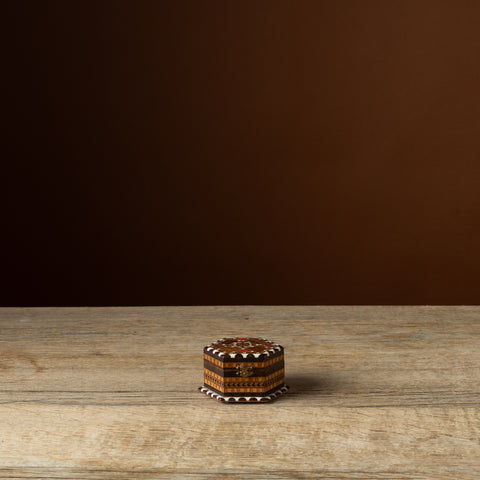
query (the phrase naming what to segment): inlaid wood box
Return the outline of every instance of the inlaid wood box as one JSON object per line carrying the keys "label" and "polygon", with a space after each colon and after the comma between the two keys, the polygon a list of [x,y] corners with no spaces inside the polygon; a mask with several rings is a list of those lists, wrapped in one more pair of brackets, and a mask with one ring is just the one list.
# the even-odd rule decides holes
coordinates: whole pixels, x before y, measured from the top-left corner
{"label": "inlaid wood box", "polygon": [[198,389],[203,393],[221,402],[238,403],[246,403],[267,402],[282,395],[288,391],[288,387],[285,383],[284,354],[284,348],[280,345],[265,339],[248,337],[243,338],[222,338],[204,348],[204,385]]}

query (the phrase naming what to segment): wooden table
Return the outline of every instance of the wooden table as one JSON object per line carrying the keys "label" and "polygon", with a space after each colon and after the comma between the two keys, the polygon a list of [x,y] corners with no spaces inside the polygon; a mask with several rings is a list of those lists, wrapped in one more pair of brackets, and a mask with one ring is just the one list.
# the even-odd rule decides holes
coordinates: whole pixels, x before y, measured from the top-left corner
{"label": "wooden table", "polygon": [[[480,479],[480,307],[213,307],[0,309],[0,478],[185,479],[408,479]],[[241,335],[262,336],[285,346],[286,376],[291,389],[287,395],[267,404],[221,404],[196,391],[203,382],[202,348],[216,338]]]}

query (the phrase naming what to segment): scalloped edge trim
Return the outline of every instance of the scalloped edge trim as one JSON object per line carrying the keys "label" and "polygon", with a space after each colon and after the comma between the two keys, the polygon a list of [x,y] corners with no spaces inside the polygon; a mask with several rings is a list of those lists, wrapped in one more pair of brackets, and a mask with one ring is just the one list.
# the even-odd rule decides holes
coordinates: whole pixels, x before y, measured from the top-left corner
{"label": "scalloped edge trim", "polygon": [[199,391],[212,398],[220,402],[225,403],[263,403],[268,402],[283,395],[287,393],[289,389],[289,385],[284,385],[276,391],[271,394],[267,396],[259,397],[250,397],[240,396],[242,397],[223,396],[211,390],[204,386],[199,387]]}
{"label": "scalloped edge trim", "polygon": [[[267,357],[284,350],[282,346],[269,340],[262,338],[259,339],[273,343],[276,346],[272,348],[261,353],[227,353],[220,351],[222,350],[214,349],[211,345],[213,344],[207,345],[204,349],[204,351],[217,356],[221,358],[229,357],[233,359],[242,357],[245,359],[250,356],[250,358],[258,358],[261,356],[265,356]],[[222,338],[215,341],[218,342],[225,340],[225,338]]]}

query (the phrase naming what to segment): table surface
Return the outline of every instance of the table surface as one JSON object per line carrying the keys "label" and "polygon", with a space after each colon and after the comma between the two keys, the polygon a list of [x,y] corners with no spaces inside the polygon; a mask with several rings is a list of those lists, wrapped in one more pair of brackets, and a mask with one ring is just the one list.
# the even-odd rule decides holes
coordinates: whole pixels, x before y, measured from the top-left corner
{"label": "table surface", "polygon": [[[189,479],[394,479],[480,479],[480,307],[314,307],[223,306],[215,307],[58,308],[0,309],[0,478]],[[205,396],[196,390],[203,382],[203,346],[223,336],[258,336],[274,340],[285,347],[286,379],[291,391],[285,396],[266,404],[222,404]]]}

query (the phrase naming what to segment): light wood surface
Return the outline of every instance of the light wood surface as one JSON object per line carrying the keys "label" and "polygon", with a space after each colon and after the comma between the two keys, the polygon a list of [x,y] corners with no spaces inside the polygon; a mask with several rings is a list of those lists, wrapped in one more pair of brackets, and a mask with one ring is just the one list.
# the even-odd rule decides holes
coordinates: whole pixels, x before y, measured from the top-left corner
{"label": "light wood surface", "polygon": [[[390,479],[480,479],[480,307],[229,307],[68,308],[0,309],[0,478],[182,479]],[[261,336],[285,346],[286,377],[291,392],[270,404],[223,405],[196,391],[203,382],[202,347],[223,336]]]}

